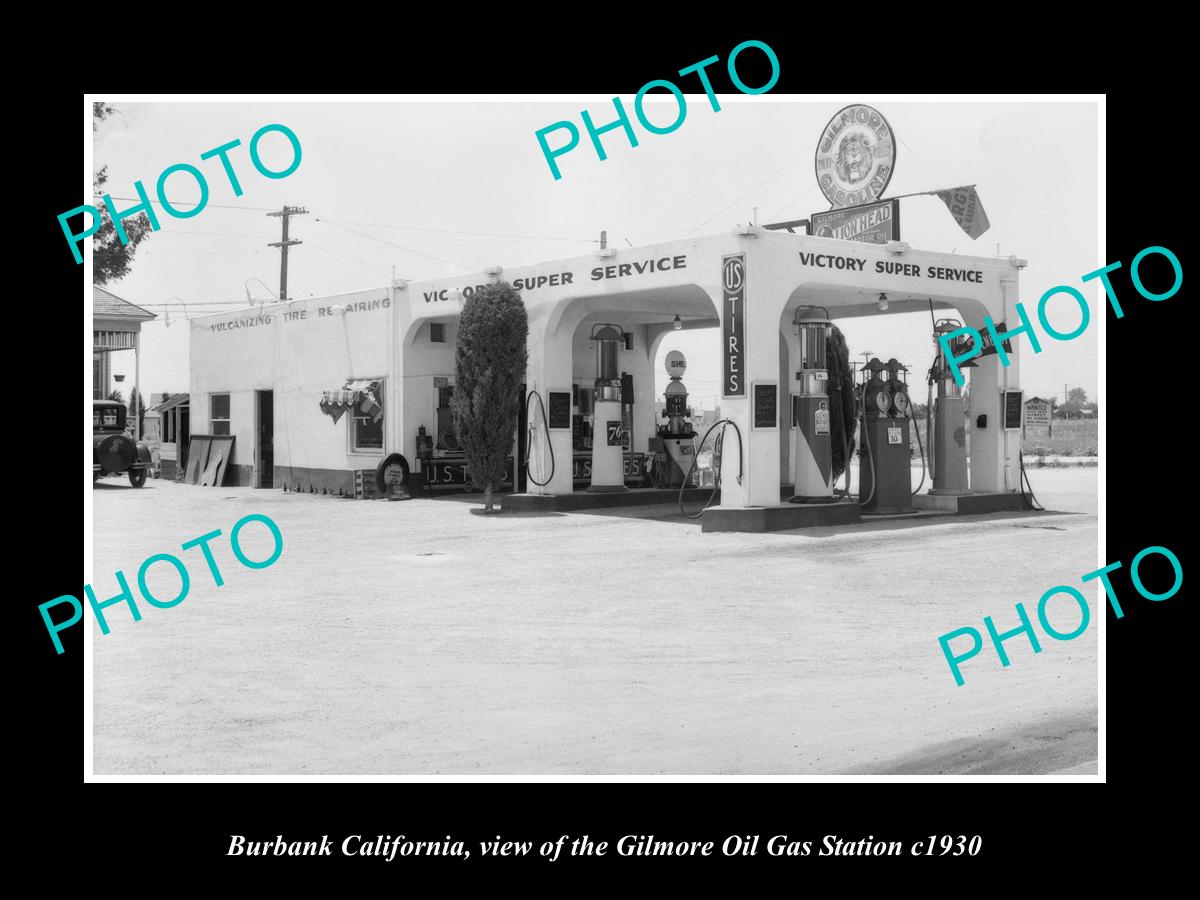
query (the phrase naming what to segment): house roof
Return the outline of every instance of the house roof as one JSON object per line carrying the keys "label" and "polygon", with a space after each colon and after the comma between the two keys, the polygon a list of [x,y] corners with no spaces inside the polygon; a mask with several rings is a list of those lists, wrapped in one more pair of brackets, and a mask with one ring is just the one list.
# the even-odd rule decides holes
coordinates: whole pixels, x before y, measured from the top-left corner
{"label": "house roof", "polygon": [[93,285],[93,313],[95,317],[136,320],[141,321],[156,318],[156,315],[119,297],[106,289],[97,285]]}
{"label": "house roof", "polygon": [[166,400],[155,405],[147,412],[156,411],[160,412],[168,410],[180,405],[187,404],[189,400],[189,393],[180,393],[173,395]]}

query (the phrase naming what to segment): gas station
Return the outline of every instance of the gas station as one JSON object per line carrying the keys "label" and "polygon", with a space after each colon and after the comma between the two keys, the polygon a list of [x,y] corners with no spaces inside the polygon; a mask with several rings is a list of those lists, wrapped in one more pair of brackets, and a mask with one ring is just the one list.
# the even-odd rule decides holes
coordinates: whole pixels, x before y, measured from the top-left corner
{"label": "gas station", "polygon": [[[480,285],[504,279],[520,287],[529,318],[527,382],[531,441],[513,455],[523,463],[513,480],[526,490],[502,497],[504,508],[562,510],[672,501],[673,490],[627,489],[628,459],[662,441],[679,473],[705,464],[707,446],[687,423],[686,379],[671,380],[663,424],[654,419],[654,364],[659,344],[677,329],[711,328],[722,358],[721,422],[714,426],[723,446],[713,476],[720,500],[703,513],[704,530],[756,531],[858,521],[863,506],[833,500],[825,341],[830,324],[856,317],[932,311],[982,331],[987,316],[1001,329],[1017,299],[1021,260],[923,251],[899,242],[868,244],[743,226],[728,233],[634,248],[598,250],[591,255],[466,277],[407,283],[335,298],[288,301],[238,321],[225,315],[192,319],[192,392],[196,434],[211,430],[210,409],[220,409],[230,434],[241,435],[240,483],[255,483],[261,459],[271,459],[273,485],[348,495],[354,473],[399,453],[408,469],[442,472],[454,455],[444,396],[453,386],[453,337],[463,302]],[[939,379],[933,492],[915,499],[946,512],[1023,509],[1019,465],[1019,349],[1015,342],[1003,367],[997,354],[982,354],[969,369],[972,421],[962,418],[962,399],[948,372]],[[862,458],[870,462],[862,490],[882,513],[905,511],[911,491],[907,431],[911,422],[903,370],[893,363],[871,361],[861,403],[866,432]],[[353,446],[324,412],[331,395],[356,411],[357,393],[383,423],[377,446]],[[272,399],[272,454],[261,453],[263,394]],[[232,397],[213,407],[209,397],[224,393]],[[703,498],[710,491],[692,487],[688,496]],[[580,485],[580,457],[590,470]],[[964,434],[971,434],[968,468]]]}
{"label": "gas station", "polygon": [[[274,303],[240,315],[201,316],[191,321],[193,433],[231,435],[233,483],[355,498],[398,494],[391,486],[412,482],[430,490],[471,484],[449,409],[455,381],[454,348],[462,305],[487,283],[508,282],[521,296],[529,318],[525,396],[502,500],[505,511],[566,511],[676,502],[682,515],[702,519],[703,531],[760,531],[855,523],[862,517],[992,512],[1027,508],[1020,456],[1021,403],[1019,350],[1015,342],[964,348],[962,336],[950,346],[958,361],[978,350],[970,366],[970,417],[939,338],[954,339],[962,326],[1001,334],[1015,311],[1023,260],[923,250],[899,239],[899,197],[882,198],[896,161],[892,131],[880,112],[856,104],[841,110],[826,126],[816,154],[817,181],[833,209],[796,222],[739,225],[724,233],[620,249],[604,246],[584,256],[424,281],[395,280],[381,288],[332,297]],[[880,355],[864,363],[853,386],[831,377],[827,353],[832,326],[846,319],[927,313],[934,364],[926,371]],[[693,426],[683,354],[667,353],[665,408],[656,422],[655,360],[666,336],[691,329],[709,329],[718,352],[720,419],[702,432]],[[972,186],[936,192],[972,239],[988,227],[977,193]],[[859,498],[833,484],[834,434],[846,436],[837,455],[858,468]],[[909,397],[910,383],[929,384],[931,414],[921,435]],[[927,494],[912,487],[910,435],[915,437],[932,478]],[[851,401],[858,428],[830,427]]]}
{"label": "gas station", "polygon": [[[593,361],[580,347],[580,335],[594,338],[596,378],[595,434],[590,497],[574,495],[569,471],[557,465],[544,485],[531,484],[526,494],[505,498],[506,507],[564,509],[613,504],[604,494],[621,492],[621,372],[646,373],[677,315],[685,328],[718,326],[722,371],[719,474],[720,503],[705,510],[704,530],[764,530],[857,521],[860,505],[833,500],[825,345],[830,324],[846,318],[941,310],[938,335],[959,325],[945,314],[954,310],[967,325],[984,331],[984,317],[1003,324],[1017,298],[1020,261],[922,251],[899,242],[876,245],[791,234],[747,225],[730,234],[607,252],[600,267],[585,258],[534,269],[535,279],[547,271],[586,272],[591,265],[592,283],[581,292],[576,281],[524,293],[530,319],[528,386],[541,396],[568,390],[583,361]],[[934,490],[919,500],[925,508],[978,512],[1022,508],[1018,458],[1020,422],[1005,421],[1005,396],[1019,388],[1019,358],[1014,346],[1005,368],[996,354],[980,356],[970,370],[973,422],[966,422],[958,386],[943,365],[938,382]],[[903,370],[896,361],[870,361],[862,393],[865,467],[861,493],[872,494],[863,509],[881,514],[913,512],[909,468],[910,405]],[[672,379],[666,395],[668,424],[661,439],[677,448],[694,434],[678,412],[686,407],[685,381]],[[635,401],[632,428],[635,447],[655,432],[648,404]],[[666,269],[651,266],[629,278],[597,278],[599,271],[627,272],[635,261],[669,258],[687,263]],[[556,460],[572,457],[571,431],[549,427],[548,448]],[[971,431],[969,472],[964,431]],[[681,470],[684,454],[670,454]],[[632,347],[620,337],[633,331]]]}

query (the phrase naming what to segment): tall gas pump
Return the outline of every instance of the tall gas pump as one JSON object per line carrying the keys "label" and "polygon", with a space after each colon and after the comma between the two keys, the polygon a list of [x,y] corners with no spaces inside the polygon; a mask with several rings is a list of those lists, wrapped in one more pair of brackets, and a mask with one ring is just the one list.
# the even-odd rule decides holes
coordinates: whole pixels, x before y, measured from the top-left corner
{"label": "tall gas pump", "polygon": [[909,396],[905,378],[907,369],[894,358],[883,364],[877,357],[871,359],[862,369],[861,404],[861,443],[859,491],[863,514],[891,514],[913,512],[910,459],[911,454],[908,418]]}
{"label": "tall gas pump", "polygon": [[[931,428],[932,434],[927,442],[931,452],[930,464],[933,485],[929,493],[937,495],[956,495],[969,493],[964,402],[960,387],[953,375],[940,342],[941,336],[961,329],[961,323],[954,319],[942,319],[935,322],[933,338],[937,354],[929,373],[930,390],[936,383],[937,397],[930,409],[931,420],[927,422],[927,435]],[[975,362],[967,361],[962,367],[975,367]]]}
{"label": "tall gas pump", "polygon": [[689,413],[687,406],[688,391],[681,380],[686,371],[686,358],[679,350],[671,350],[665,358],[665,368],[671,379],[664,391],[665,408],[661,416],[668,421],[658,426],[658,437],[666,454],[667,468],[664,483],[674,488],[682,485],[686,474],[692,466],[695,449],[694,440],[696,433],[687,417]]}
{"label": "tall gas pump", "polygon": [[611,324],[599,323],[593,326],[589,340],[596,348],[596,371],[593,427],[591,481],[588,492],[619,492],[627,490],[624,483],[624,429],[622,411],[622,384],[618,364],[619,347],[623,341],[621,327]]}
{"label": "tall gas pump", "polygon": [[798,428],[795,458],[793,503],[833,503],[832,464],[830,428],[830,406],[827,391],[828,374],[826,356],[827,342],[832,325],[826,309],[815,306],[800,306],[795,310],[793,328],[799,336],[800,354],[800,371],[796,373],[800,391],[792,396],[793,412]]}

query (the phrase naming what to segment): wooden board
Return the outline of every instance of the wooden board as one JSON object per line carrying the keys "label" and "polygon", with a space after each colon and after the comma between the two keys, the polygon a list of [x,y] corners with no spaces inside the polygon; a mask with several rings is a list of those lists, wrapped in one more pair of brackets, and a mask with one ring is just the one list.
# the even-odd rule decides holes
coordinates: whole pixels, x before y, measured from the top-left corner
{"label": "wooden board", "polygon": [[215,484],[217,470],[223,459],[223,452],[219,449],[210,453],[210,459],[199,481],[200,486],[209,486]]}
{"label": "wooden board", "polygon": [[223,485],[226,471],[233,454],[235,436],[229,435],[221,435],[211,437],[212,447],[209,454],[208,467],[212,466],[215,458],[217,464],[212,485],[219,487]]}
{"label": "wooden board", "polygon": [[206,435],[193,435],[190,439],[187,467],[184,482],[190,484],[197,484],[202,471],[206,465],[212,438]]}

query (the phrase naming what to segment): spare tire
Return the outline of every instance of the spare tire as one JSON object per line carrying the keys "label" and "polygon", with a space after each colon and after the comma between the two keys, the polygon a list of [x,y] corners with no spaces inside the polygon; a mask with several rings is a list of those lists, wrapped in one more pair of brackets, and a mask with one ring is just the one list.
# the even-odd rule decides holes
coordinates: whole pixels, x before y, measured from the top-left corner
{"label": "spare tire", "polygon": [[102,439],[97,449],[97,459],[104,472],[117,474],[127,471],[137,458],[137,450],[133,441],[124,434],[113,434]]}
{"label": "spare tire", "polygon": [[396,484],[400,486],[406,486],[410,476],[410,467],[408,462],[402,454],[394,453],[386,457],[378,466],[376,472],[376,486],[378,495],[382,496],[386,493],[390,484]]}

